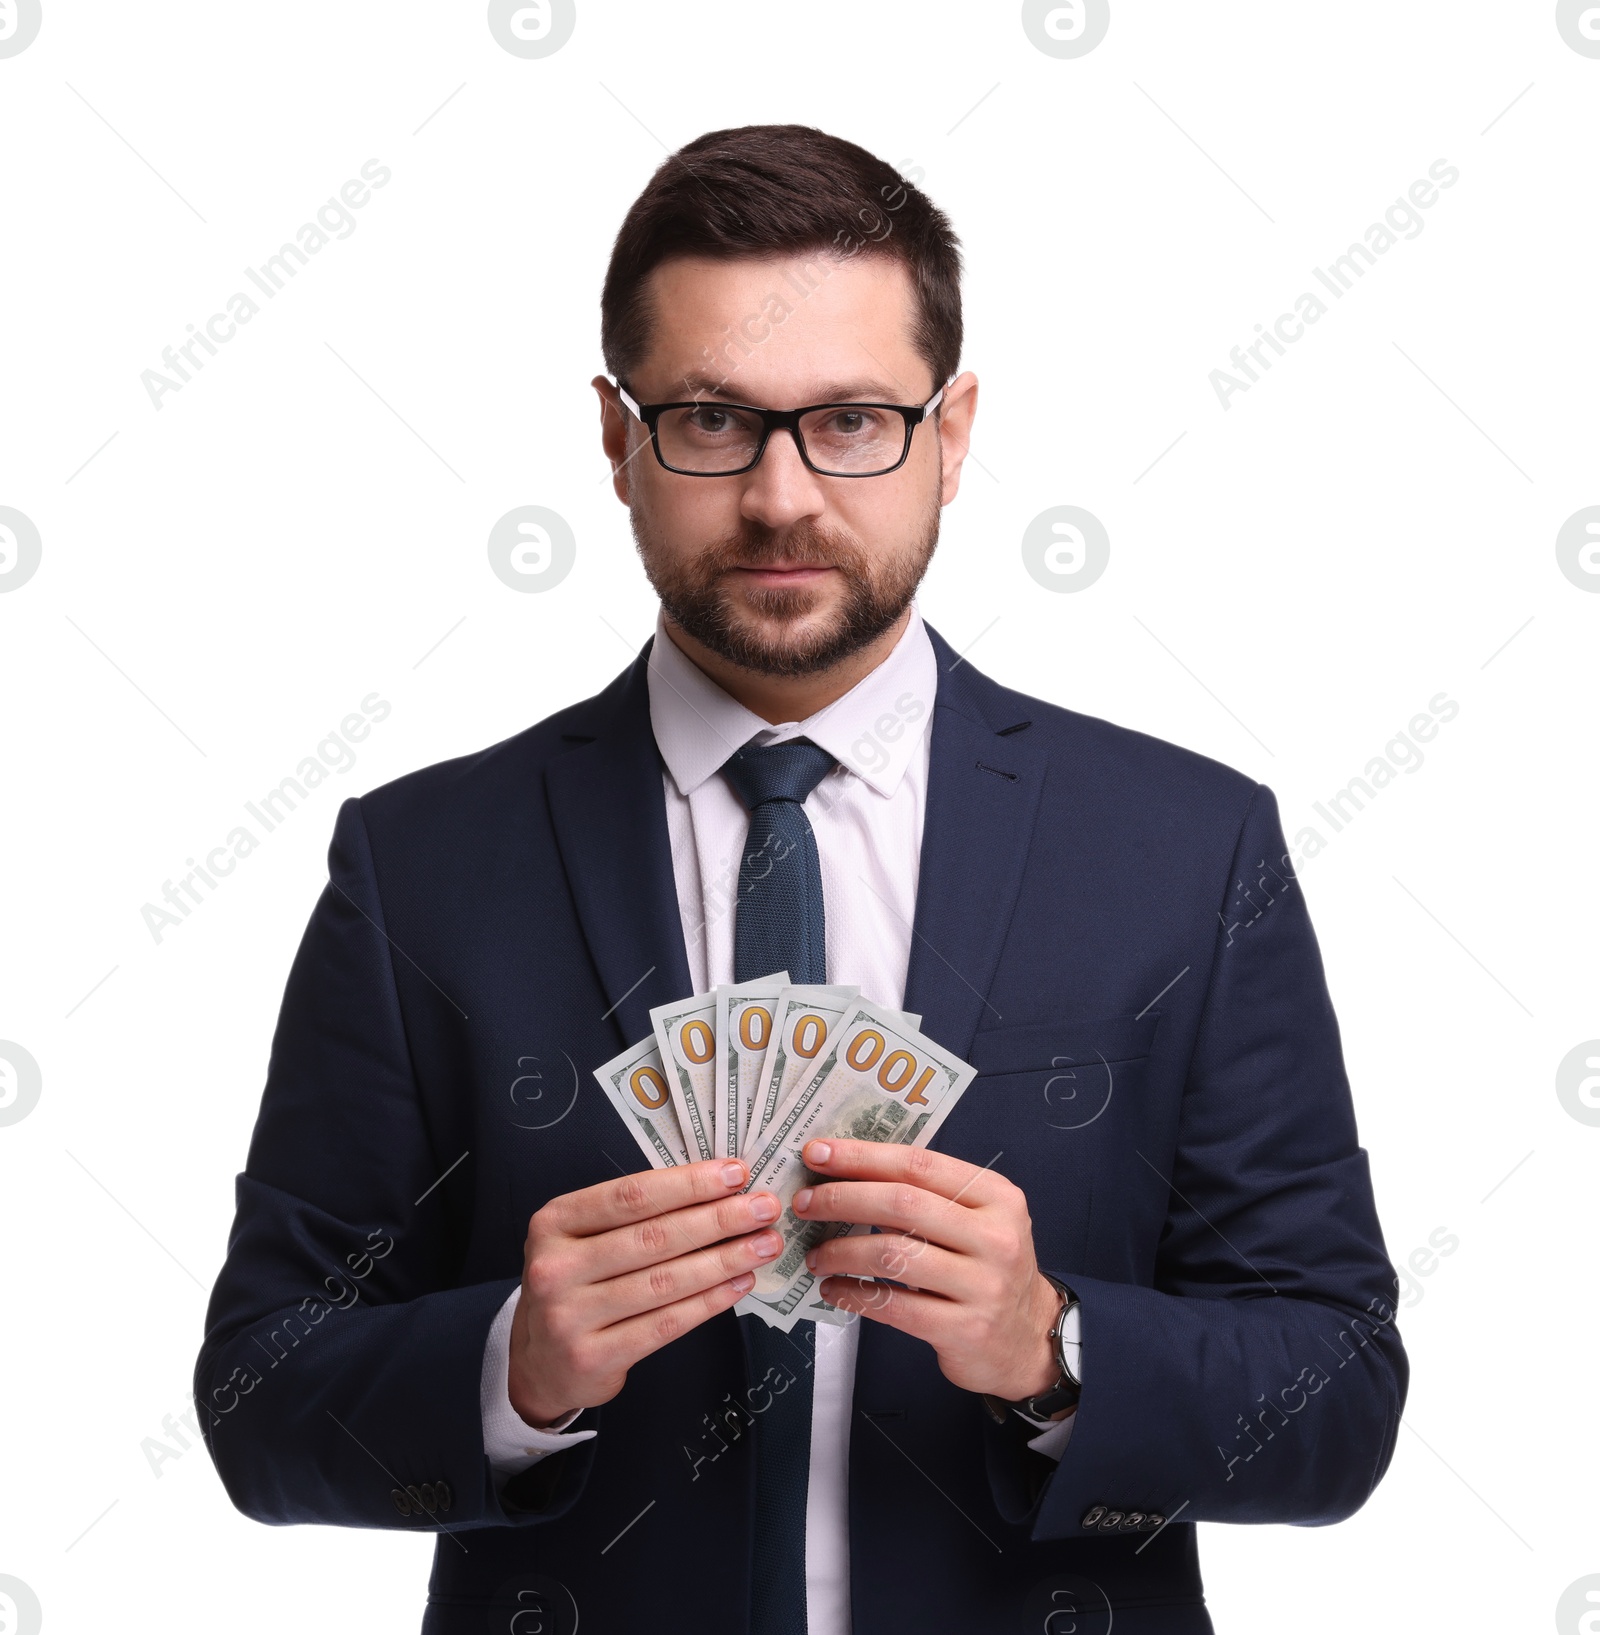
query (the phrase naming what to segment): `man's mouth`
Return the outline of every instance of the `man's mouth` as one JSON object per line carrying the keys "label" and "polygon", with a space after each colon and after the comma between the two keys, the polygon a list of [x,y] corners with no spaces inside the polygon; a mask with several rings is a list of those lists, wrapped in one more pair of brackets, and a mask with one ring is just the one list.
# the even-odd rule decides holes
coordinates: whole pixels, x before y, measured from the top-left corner
{"label": "man's mouth", "polygon": [[742,577],[749,583],[769,588],[795,586],[811,583],[836,570],[827,564],[803,563],[776,563],[747,566],[736,566],[729,571]]}

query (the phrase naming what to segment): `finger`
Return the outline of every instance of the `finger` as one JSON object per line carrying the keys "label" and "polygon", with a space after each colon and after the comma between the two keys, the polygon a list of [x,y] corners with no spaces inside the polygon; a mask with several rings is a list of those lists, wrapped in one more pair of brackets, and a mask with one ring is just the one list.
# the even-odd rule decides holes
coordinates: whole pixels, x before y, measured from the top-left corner
{"label": "finger", "polygon": [[684,1299],[631,1318],[600,1331],[594,1339],[619,1366],[630,1368],[643,1358],[736,1304],[754,1285],[754,1274],[746,1273],[736,1279],[724,1281]]}
{"label": "finger", "polygon": [[980,1292],[981,1268],[971,1257],[954,1254],[915,1235],[886,1233],[858,1236],[839,1236],[821,1243],[806,1256],[807,1267],[819,1276],[844,1275],[854,1278],[888,1279],[952,1299],[972,1299]]}
{"label": "finger", "polygon": [[540,1212],[555,1229],[569,1236],[593,1235],[702,1202],[728,1197],[746,1184],[748,1171],[741,1161],[724,1159],[634,1173],[553,1199]]}
{"label": "finger", "polygon": [[832,1277],[817,1286],[822,1298],[843,1311],[855,1313],[933,1344],[936,1348],[950,1336],[960,1311],[958,1303],[933,1294],[896,1288],[884,1282],[865,1282],[849,1277]]}
{"label": "finger", "polygon": [[909,1183],[885,1183],[855,1180],[822,1182],[796,1192],[792,1208],[800,1219],[872,1225],[920,1235],[932,1243],[963,1253],[978,1254],[983,1251],[983,1225],[977,1213]]}
{"label": "finger", "polygon": [[830,1138],[807,1143],[801,1156],[810,1169],[825,1176],[910,1184],[970,1208],[1000,1202],[1014,1185],[993,1170],[926,1149],[884,1143]]}
{"label": "finger", "polygon": [[581,1322],[592,1328],[605,1328],[641,1314],[664,1308],[771,1262],[783,1252],[784,1240],[776,1231],[762,1230],[598,1283],[582,1291],[575,1305]]}
{"label": "finger", "polygon": [[729,1238],[744,1236],[772,1222],[779,1214],[780,1203],[770,1191],[735,1195],[654,1216],[562,1247],[562,1256],[569,1257],[570,1281],[578,1283],[596,1283],[644,1268],[652,1267]]}

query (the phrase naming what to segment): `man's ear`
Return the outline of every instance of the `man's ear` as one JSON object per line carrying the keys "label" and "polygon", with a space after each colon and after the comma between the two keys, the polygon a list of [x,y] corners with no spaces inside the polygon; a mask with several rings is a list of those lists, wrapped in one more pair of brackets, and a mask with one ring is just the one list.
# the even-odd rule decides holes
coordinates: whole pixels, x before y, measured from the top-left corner
{"label": "man's ear", "polygon": [[629,488],[629,413],[621,401],[616,388],[606,375],[596,375],[591,382],[600,398],[603,451],[612,468],[614,492],[624,505],[631,504]]}
{"label": "man's ear", "polygon": [[967,371],[957,376],[946,389],[937,412],[937,425],[942,458],[941,506],[951,504],[958,493],[962,467],[967,454],[977,406],[978,382],[975,373]]}

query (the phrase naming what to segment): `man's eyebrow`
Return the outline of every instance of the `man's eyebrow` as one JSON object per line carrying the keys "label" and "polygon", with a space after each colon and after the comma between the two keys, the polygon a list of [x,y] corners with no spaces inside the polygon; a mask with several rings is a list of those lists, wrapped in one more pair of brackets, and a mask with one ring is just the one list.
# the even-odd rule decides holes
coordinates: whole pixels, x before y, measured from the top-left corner
{"label": "man's eyebrow", "polygon": [[822,383],[803,399],[784,405],[754,403],[749,394],[739,390],[736,376],[715,376],[698,372],[691,372],[679,378],[675,387],[695,398],[713,398],[732,403],[746,403],[753,407],[790,407],[814,404],[849,402],[899,403],[902,399],[900,392],[887,386],[880,380],[864,378]]}

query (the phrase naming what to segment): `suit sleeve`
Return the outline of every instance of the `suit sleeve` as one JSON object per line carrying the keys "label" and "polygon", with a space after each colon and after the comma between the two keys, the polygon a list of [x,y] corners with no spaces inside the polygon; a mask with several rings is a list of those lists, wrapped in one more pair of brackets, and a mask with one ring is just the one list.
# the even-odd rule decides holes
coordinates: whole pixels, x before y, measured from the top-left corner
{"label": "suit sleeve", "polygon": [[212,1459],[233,1505],[257,1521],[437,1531],[534,1524],[570,1509],[584,1485],[592,1454],[587,1444],[547,1458],[497,1491],[485,1450],[480,1398],[486,1341],[516,1279],[457,1286],[473,1196],[470,1136],[424,1102],[413,1070],[367,832],[357,799],[340,810],[329,858],[330,880],[312,915],[289,976],[224,1261],[213,1291],[194,1377],[195,1402]]}
{"label": "suit sleeve", "polygon": [[1243,819],[1220,916],[1209,986],[1183,1093],[1169,1204],[1151,1286],[1135,1286],[1048,1267],[1076,1290],[1081,1303],[1083,1391],[1070,1444],[1053,1473],[1033,1454],[1018,1456],[1015,1429],[991,1431],[990,1468],[1003,1512],[1031,1523],[1034,1539],[1081,1537],[1096,1506],[1194,1522],[1326,1524],[1347,1518],[1368,1499],[1392,1456],[1407,1385],[1407,1362],[1394,1321],[1396,1284],[1379,1228],[1365,1152],[1359,1146],[1338,1028],[1306,904],[1290,867],[1273,794],[1258,785]]}

